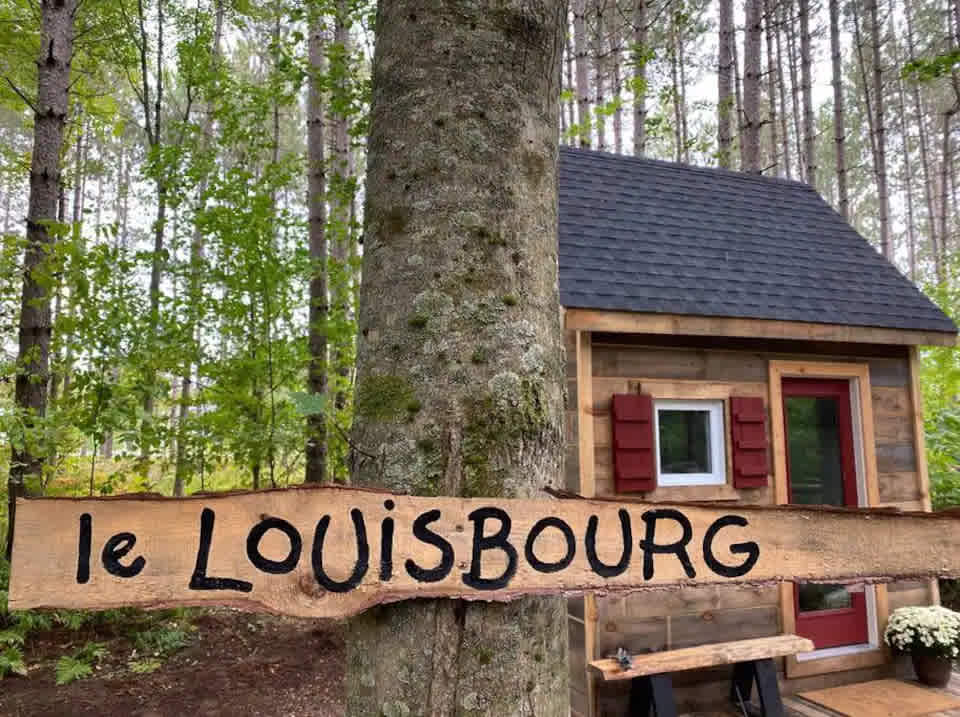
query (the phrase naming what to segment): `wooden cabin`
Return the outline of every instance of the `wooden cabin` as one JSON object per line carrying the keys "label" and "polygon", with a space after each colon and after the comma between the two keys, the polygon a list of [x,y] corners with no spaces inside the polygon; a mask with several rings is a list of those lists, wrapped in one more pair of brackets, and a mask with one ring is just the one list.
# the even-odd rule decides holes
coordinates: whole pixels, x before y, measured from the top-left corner
{"label": "wooden cabin", "polygon": [[[753,504],[804,503],[930,509],[917,359],[918,346],[956,344],[957,326],[807,185],[785,180],[562,147],[559,177],[559,270],[567,349],[566,488],[589,497],[627,495],[651,501],[717,500]],[[587,717],[625,714],[626,690],[599,683],[585,663],[624,648],[633,653],[788,633],[811,637],[818,648],[812,654],[782,659],[779,676],[784,694],[888,676],[894,667],[881,639],[888,613],[899,606],[938,603],[937,584],[917,581],[872,586],[798,585],[758,588],[721,587],[638,593],[624,597],[589,595],[569,601],[570,660],[573,714]],[[701,709],[726,699],[729,670],[704,670],[675,676],[680,709]]]}

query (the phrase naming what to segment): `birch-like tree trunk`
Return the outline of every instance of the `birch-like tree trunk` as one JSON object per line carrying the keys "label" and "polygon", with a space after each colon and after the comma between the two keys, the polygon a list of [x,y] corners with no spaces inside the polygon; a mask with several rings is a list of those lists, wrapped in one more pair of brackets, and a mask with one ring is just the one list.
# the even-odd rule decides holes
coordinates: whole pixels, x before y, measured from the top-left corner
{"label": "birch-like tree trunk", "polygon": [[[324,29],[321,11],[315,2],[308,5],[308,57],[309,65],[307,110],[308,234],[311,265],[308,341],[309,360],[306,390],[313,396],[327,397],[327,336],[328,302],[326,281],[328,254],[326,231],[326,193],[323,92],[324,54]],[[318,483],[326,481],[327,467],[326,411],[315,411],[307,416],[307,427],[305,481]]]}
{"label": "birch-like tree trunk", "polygon": [[[27,244],[24,258],[14,398],[16,409],[22,414],[25,427],[30,430],[46,415],[51,331],[50,282],[46,280],[51,247],[55,239],[48,229],[48,223],[56,219],[61,179],[61,155],[68,105],[76,0],[41,0],[39,4],[41,26],[39,55],[37,65],[37,93],[35,101],[34,132],[27,223]],[[6,560],[11,558],[17,498],[25,495],[25,482],[28,477],[41,481],[46,457],[33,437],[12,448],[8,486],[8,529],[6,547]]]}
{"label": "birch-like tree trunk", "polygon": [[733,57],[732,52],[734,44],[733,0],[719,0],[718,84],[718,101],[717,112],[718,134],[718,165],[729,169],[732,165],[733,136],[732,131],[732,115],[734,102],[733,93]]}
{"label": "birch-like tree trunk", "polygon": [[591,102],[588,74],[589,52],[587,45],[586,16],[587,10],[587,0],[572,0],[573,4],[574,43],[576,72],[577,123],[579,130],[579,146],[590,149],[592,143],[591,134],[590,106]]}
{"label": "birch-like tree trunk", "polygon": [[[422,495],[528,497],[561,480],[563,448],[563,358],[556,270],[556,192],[557,112],[566,7],[551,0],[485,0],[433,5],[427,14],[418,0],[379,1],[369,140],[366,223],[359,315],[359,340],[353,476],[355,483]],[[565,600],[552,597],[524,597],[508,604],[423,599],[382,606],[351,620],[347,642],[347,714],[352,717],[380,715],[568,717]]]}
{"label": "birch-like tree trunk", "polygon": [[[191,472],[187,454],[188,442],[186,432],[192,394],[193,371],[194,363],[192,357],[185,362],[185,369],[181,375],[179,412],[177,419],[176,449],[173,496],[183,496]],[[189,297],[189,322],[188,333],[194,341],[194,345],[198,345],[197,326],[198,322],[194,312],[202,305],[201,270],[205,251],[204,236],[199,223],[195,221],[190,245],[190,270],[187,289]],[[214,0],[214,29],[211,45],[211,58],[214,71],[219,71],[225,10],[223,0]],[[213,142],[214,116],[213,107],[209,106],[201,124],[202,146],[207,147]],[[209,176],[205,175],[200,179],[197,190],[198,200],[197,211],[202,211],[205,207]]]}
{"label": "birch-like tree trunk", "polygon": [[870,18],[870,24],[873,76],[873,88],[876,117],[874,127],[876,139],[875,173],[877,185],[879,210],[881,251],[888,260],[893,260],[893,253],[889,222],[889,196],[887,182],[886,152],[885,101],[884,93],[883,64],[881,40],[881,27],[877,0],[867,0],[867,6]]}
{"label": "birch-like tree trunk", "polygon": [[810,13],[809,0],[799,0],[800,36],[801,87],[803,106],[803,136],[804,146],[805,180],[810,186],[816,187],[816,173],[815,130],[812,93],[812,54],[810,28],[809,29]]}
{"label": "birch-like tree trunk", "polygon": [[611,95],[614,102],[613,125],[614,149],[615,153],[622,154],[623,150],[622,70],[622,40],[623,36],[621,24],[615,21],[610,32]]}
{"label": "birch-like tree trunk", "polygon": [[792,179],[792,171],[790,151],[790,141],[788,124],[787,95],[785,76],[783,68],[782,35],[784,14],[783,7],[785,0],[775,0],[776,4],[774,10],[777,16],[776,29],[776,60],[777,82],[780,107],[781,139],[781,153],[783,160],[786,179]]}
{"label": "birch-like tree trunk", "polygon": [[[910,94],[912,101],[914,114],[918,130],[918,139],[920,151],[926,213],[927,234],[929,238],[936,276],[942,280],[945,276],[943,261],[939,250],[938,231],[934,206],[933,175],[930,162],[931,151],[929,145],[924,109],[921,99],[918,83],[912,81]],[[912,61],[917,59],[914,37],[913,16],[910,2],[906,2],[904,7],[907,35],[908,59]]]}
{"label": "birch-like tree trunk", "polygon": [[849,198],[848,194],[845,143],[846,138],[841,46],[840,41],[840,15],[839,0],[829,0],[830,32],[833,96],[834,141],[835,147],[835,168],[838,191],[838,209],[844,220],[849,221]]}
{"label": "birch-like tree trunk", "polygon": [[742,166],[743,171],[760,174],[760,127],[761,41],[761,0],[746,0],[745,7],[744,62],[743,95],[743,110],[744,114],[741,140],[743,161]]}
{"label": "birch-like tree trunk", "polygon": [[592,0],[595,17],[593,45],[594,87],[594,100],[597,130],[597,148],[601,151],[608,151],[607,125],[605,107],[607,100],[605,93],[608,72],[607,65],[607,55],[605,7],[606,0]]}
{"label": "birch-like tree trunk", "polygon": [[768,103],[768,117],[770,137],[769,157],[772,168],[777,176],[781,176],[780,162],[778,157],[777,94],[777,56],[775,50],[775,36],[776,32],[773,3],[777,0],[763,0],[764,25],[767,60],[767,68],[766,72]]}
{"label": "birch-like tree trunk", "polygon": [[646,64],[648,35],[647,0],[634,0],[632,24],[633,24],[633,68],[634,76],[633,89],[634,93],[633,116],[633,137],[634,155],[643,156],[646,150],[646,128],[647,108],[646,104],[647,84]]}

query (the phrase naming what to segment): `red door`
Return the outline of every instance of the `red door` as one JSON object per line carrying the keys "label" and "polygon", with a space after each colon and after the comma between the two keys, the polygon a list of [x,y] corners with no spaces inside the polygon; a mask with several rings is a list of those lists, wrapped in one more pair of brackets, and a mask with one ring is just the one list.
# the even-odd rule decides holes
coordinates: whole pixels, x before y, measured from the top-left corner
{"label": "red door", "polygon": [[[782,385],[787,456],[787,475],[790,503],[813,505],[858,506],[858,500],[849,381],[845,380],[785,378]],[[846,586],[830,584],[801,583],[794,586],[797,634],[812,639],[817,649],[867,643],[869,639],[864,585]]]}

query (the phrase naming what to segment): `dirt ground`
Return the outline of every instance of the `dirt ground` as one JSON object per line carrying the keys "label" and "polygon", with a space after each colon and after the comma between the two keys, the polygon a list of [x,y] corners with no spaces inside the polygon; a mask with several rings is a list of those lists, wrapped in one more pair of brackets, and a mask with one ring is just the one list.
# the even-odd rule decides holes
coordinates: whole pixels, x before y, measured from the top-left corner
{"label": "dirt ground", "polygon": [[[256,716],[269,717],[339,717],[343,712],[343,640],[336,624],[218,610],[197,616],[191,644],[167,659],[159,669],[149,674],[133,674],[126,666],[134,646],[125,638],[99,635],[78,637],[75,633],[50,632],[29,640],[26,653],[29,676],[0,679],[0,715],[7,717],[71,717],[75,716],[170,717]],[[54,663],[68,643],[80,647],[88,638],[106,642],[110,652],[93,676],[62,687],[54,685]]]}

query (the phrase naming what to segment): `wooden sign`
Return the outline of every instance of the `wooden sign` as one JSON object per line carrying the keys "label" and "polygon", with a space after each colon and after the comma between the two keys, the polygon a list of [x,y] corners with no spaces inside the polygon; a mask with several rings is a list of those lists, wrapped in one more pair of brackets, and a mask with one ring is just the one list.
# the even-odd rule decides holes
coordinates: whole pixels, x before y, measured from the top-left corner
{"label": "wooden sign", "polygon": [[850,581],[960,575],[960,520],[934,514],[702,504],[653,504],[551,499],[524,500],[409,497],[340,487],[305,488],[172,499],[138,496],[96,499],[30,499],[18,501],[9,600],[9,608],[67,607],[71,608],[152,607],[218,604],[299,616],[334,617],[351,615],[380,603],[418,597],[508,600],[522,594],[625,591],[691,585],[737,583],[762,584],[788,579]]}

